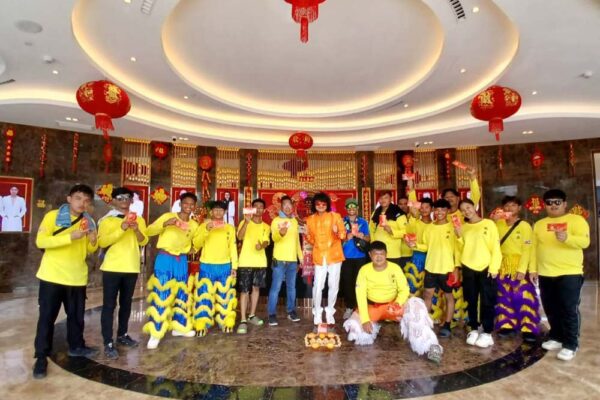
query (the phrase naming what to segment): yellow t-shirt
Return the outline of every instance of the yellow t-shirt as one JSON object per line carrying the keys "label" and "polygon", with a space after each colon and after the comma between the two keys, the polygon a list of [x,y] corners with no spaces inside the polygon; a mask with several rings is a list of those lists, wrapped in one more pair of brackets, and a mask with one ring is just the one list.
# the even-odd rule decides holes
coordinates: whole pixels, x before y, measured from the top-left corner
{"label": "yellow t-shirt", "polygon": [[453,226],[450,222],[442,225],[430,224],[430,226],[423,236],[423,242],[417,244],[417,250],[428,252],[425,263],[425,270],[437,274],[446,274],[453,271],[456,266],[460,266],[460,252]]}
{"label": "yellow t-shirt", "polygon": [[[532,229],[529,223],[523,220],[522,220],[513,231],[509,235],[501,246],[502,257],[519,257],[519,264],[517,268],[517,272],[524,273],[526,272],[529,264],[530,258],[532,239]],[[500,219],[496,223],[500,239],[502,239],[511,228],[504,219]]]}
{"label": "yellow t-shirt", "polygon": [[391,234],[386,231],[383,226],[377,225],[371,219],[369,225],[370,235],[371,241],[380,241],[386,244],[387,250],[387,257],[393,259],[402,257],[401,246],[405,234],[407,230],[408,221],[406,215],[399,215],[396,220],[388,220],[387,225],[391,228],[392,232]]}
{"label": "yellow t-shirt", "polygon": [[[265,249],[257,250],[256,245],[265,242],[270,242],[270,226],[264,222],[257,223],[252,220],[246,224],[248,224],[244,235],[242,247],[239,258],[239,266],[246,268],[267,268],[267,260],[265,252]],[[237,232],[239,233],[242,228],[246,223],[244,219],[239,225]]]}
{"label": "yellow t-shirt", "polygon": [[235,228],[231,225],[225,223],[222,227],[216,228],[212,228],[209,232],[207,225],[211,220],[207,220],[198,227],[198,234],[194,241],[194,246],[198,248],[202,248],[202,253],[200,259],[201,263],[218,264],[222,264],[231,263],[232,269],[238,269],[238,256],[237,252]]}
{"label": "yellow t-shirt", "polygon": [[[479,207],[479,202],[481,198],[481,193],[479,185],[477,180],[470,180],[470,184],[471,200],[474,202],[476,209]],[[458,208],[455,212],[448,212],[447,217],[448,221],[452,223],[452,216],[457,215],[460,219],[460,220],[464,225],[464,217]]]}
{"label": "yellow t-shirt", "polygon": [[124,231],[121,227],[124,219],[116,216],[110,216],[101,220],[99,224],[98,239],[98,244],[100,248],[107,249],[100,270],[109,272],[136,273],[140,273],[140,246],[146,245],[148,241],[146,233],[146,225],[144,219],[138,215],[136,220],[138,227],[144,238],[141,242],[137,240],[137,236],[133,229],[128,229]]}
{"label": "yellow t-shirt", "polygon": [[482,271],[489,266],[489,272],[495,274],[499,272],[502,256],[499,241],[498,230],[494,222],[488,219],[483,219],[476,223],[467,223],[462,226],[462,237],[458,240],[461,247],[461,263],[473,270]]}
{"label": "yellow t-shirt", "polygon": [[[303,259],[303,256],[299,238],[298,223],[295,218],[289,218],[275,217],[271,224],[271,231],[274,244],[273,255],[273,259],[280,261],[292,262],[296,262]],[[281,236],[279,226],[285,222],[290,223],[287,232],[284,236]]]}
{"label": "yellow t-shirt", "polygon": [[[197,235],[198,223],[191,219],[187,221],[189,229],[183,230],[176,226],[172,225],[165,227],[163,225],[166,221],[174,217],[180,220],[176,213],[169,212],[162,215],[154,222],[147,227],[147,236],[154,236],[159,235],[157,246],[157,248],[176,256],[189,253],[192,246],[192,241],[195,235]],[[195,246],[195,252],[199,249]]]}
{"label": "yellow t-shirt", "polygon": [[[417,237],[417,243],[421,243],[423,242],[423,238],[426,232],[431,229],[432,226],[434,225],[433,222],[426,223],[424,222],[420,219],[414,219],[414,222],[408,231],[411,233],[416,233]],[[419,250],[418,247],[417,250]],[[410,227],[410,222],[409,225]]]}
{"label": "yellow t-shirt", "polygon": [[[532,250],[530,260],[529,272],[537,272],[542,276],[553,277],[565,275],[579,275],[583,274],[583,249],[587,248],[590,244],[590,229],[586,220],[582,216],[571,214],[566,214],[562,216],[554,218],[547,217],[540,220],[535,223],[533,230]],[[567,238],[565,242],[560,242],[556,237],[554,232],[548,230],[548,224],[560,224],[562,223],[567,224]]]}
{"label": "yellow t-shirt", "polygon": [[[52,210],[45,215],[39,227],[36,239],[36,246],[44,251],[39,269],[36,275],[37,278],[44,281],[69,286],[86,286],[88,282],[88,266],[86,262],[86,254],[95,252],[99,244],[92,245],[89,241],[87,236],[73,241],[71,239],[71,233],[76,230],[80,229],[81,221],[54,236],[51,234],[60,229],[55,222],[59,210]],[[71,215],[71,222],[77,218]]]}
{"label": "yellow t-shirt", "polygon": [[409,297],[410,291],[405,275],[399,265],[391,262],[387,262],[387,266],[382,272],[374,269],[372,262],[362,266],[359,272],[356,283],[356,295],[361,324],[370,320],[368,312],[368,301],[379,303],[386,303],[394,301],[401,305],[403,305]]}

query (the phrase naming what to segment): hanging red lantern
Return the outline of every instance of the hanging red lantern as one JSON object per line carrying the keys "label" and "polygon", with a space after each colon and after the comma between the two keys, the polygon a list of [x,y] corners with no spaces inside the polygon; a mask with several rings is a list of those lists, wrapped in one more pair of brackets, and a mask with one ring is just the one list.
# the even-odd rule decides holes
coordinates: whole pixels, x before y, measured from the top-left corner
{"label": "hanging red lantern", "polygon": [[95,123],[97,128],[103,131],[104,138],[108,140],[108,130],[115,130],[112,122],[112,118],[120,118],[124,116],[129,112],[131,105],[128,95],[123,89],[109,81],[103,80],[84,83],[78,88],[76,95],[77,101],[80,107],[85,111],[91,114],[95,115]]}
{"label": "hanging red lantern", "polygon": [[207,172],[211,170],[213,166],[213,160],[211,156],[207,155],[204,155],[200,157],[199,161],[199,165],[200,169]]}
{"label": "hanging red lantern", "polygon": [[414,165],[414,159],[412,155],[408,154],[404,154],[402,157],[402,165],[404,166],[406,174],[411,174],[412,172],[412,168]]}
{"label": "hanging red lantern", "polygon": [[310,149],[313,145],[313,139],[308,133],[304,132],[296,132],[290,136],[289,140],[289,144],[292,149],[296,150],[298,158],[307,158],[306,150]]}
{"label": "hanging red lantern", "polygon": [[474,97],[472,101],[470,110],[473,117],[477,119],[489,122],[489,131],[495,135],[498,142],[500,134],[504,129],[503,124],[503,120],[515,114],[519,109],[521,105],[521,97],[519,93],[510,88],[493,85]]}
{"label": "hanging red lantern", "polygon": [[319,4],[323,3],[326,0],[284,0],[288,3],[292,5],[292,17],[295,22],[301,24],[301,32],[300,37],[302,43],[308,43],[308,25],[318,19]]}
{"label": "hanging red lantern", "polygon": [[544,156],[540,150],[539,150],[536,146],[533,153],[531,156],[531,163],[534,169],[539,170],[541,167],[544,161]]}
{"label": "hanging red lantern", "polygon": [[536,194],[534,194],[527,200],[524,206],[527,210],[531,212],[532,214],[537,215],[545,208],[545,205],[541,197]]}
{"label": "hanging red lantern", "polygon": [[166,144],[162,143],[154,143],[153,146],[153,153],[155,157],[162,161],[163,160],[168,156],[168,147]]}

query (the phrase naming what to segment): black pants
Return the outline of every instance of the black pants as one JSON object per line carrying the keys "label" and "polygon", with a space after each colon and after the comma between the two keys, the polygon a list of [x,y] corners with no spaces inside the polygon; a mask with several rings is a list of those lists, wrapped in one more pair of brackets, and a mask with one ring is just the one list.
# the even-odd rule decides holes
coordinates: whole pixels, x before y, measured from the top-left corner
{"label": "black pants", "polygon": [[84,317],[86,294],[86,286],[68,286],[40,280],[39,293],[38,297],[39,313],[36,335],[34,343],[35,349],[35,357],[38,358],[50,356],[52,350],[54,327],[61,305],[64,305],[64,309],[67,315],[67,340],[69,348],[73,350],[85,346],[83,335],[84,327]]}
{"label": "black pants", "polygon": [[359,270],[366,262],[366,258],[351,258],[346,260],[342,263],[341,270],[341,284],[346,308],[357,309],[356,290],[356,281]]}
{"label": "black pants", "polygon": [[125,335],[128,331],[128,324],[131,312],[132,296],[133,296],[138,275],[137,273],[120,273],[103,271],[103,303],[101,315],[101,327],[103,339],[105,345],[113,341],[113,322],[116,305],[117,295],[119,298],[119,305],[118,322],[117,337]]}
{"label": "black pants", "polygon": [[549,338],[562,343],[563,347],[570,350],[576,351],[578,347],[578,341],[580,330],[580,324],[581,320],[579,311],[579,307],[581,296],[581,290],[584,279],[582,275],[566,275],[555,277],[539,277],[541,296],[541,300],[550,325],[550,329]]}
{"label": "black pants", "polygon": [[[463,295],[468,304],[467,308],[469,320],[469,326],[473,329],[477,329],[481,323],[484,333],[492,333],[494,328],[495,308],[497,300],[497,284],[495,279],[488,277],[488,267],[481,271],[475,271],[463,265],[462,270],[462,275]],[[479,317],[478,308],[478,302],[481,315]]]}

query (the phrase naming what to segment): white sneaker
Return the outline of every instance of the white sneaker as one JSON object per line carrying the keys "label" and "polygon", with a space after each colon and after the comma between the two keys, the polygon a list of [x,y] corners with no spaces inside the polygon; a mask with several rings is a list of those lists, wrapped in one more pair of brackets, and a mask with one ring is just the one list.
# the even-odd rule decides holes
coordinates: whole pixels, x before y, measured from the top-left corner
{"label": "white sneaker", "polygon": [[317,316],[316,315],[313,317],[313,321],[314,325],[320,325],[322,322],[322,317],[321,315]]}
{"label": "white sneaker", "polygon": [[475,343],[475,346],[482,348],[485,348],[490,347],[494,345],[494,341],[491,334],[485,333],[481,333]]}
{"label": "white sneaker", "polygon": [[156,349],[158,346],[161,340],[161,339],[154,337],[151,336],[147,344],[147,349]]}
{"label": "white sneaker", "polygon": [[554,340],[550,340],[543,342],[541,346],[544,349],[549,351],[560,350],[562,349],[562,343],[559,342]]}
{"label": "white sneaker", "polygon": [[476,341],[477,341],[479,336],[479,332],[476,330],[471,330],[467,335],[466,342],[467,344],[472,346],[475,345]]}
{"label": "white sneaker", "polygon": [[569,361],[571,360],[575,357],[576,353],[575,351],[569,349],[563,348],[557,353],[557,358],[564,361]]}
{"label": "white sneaker", "polygon": [[172,336],[177,337],[188,337],[188,338],[197,336],[196,335],[196,332],[193,330],[191,330],[187,332],[182,332],[175,330],[172,331]]}
{"label": "white sneaker", "polygon": [[345,320],[351,317],[353,312],[353,309],[347,308],[346,309],[343,315],[343,319]]}

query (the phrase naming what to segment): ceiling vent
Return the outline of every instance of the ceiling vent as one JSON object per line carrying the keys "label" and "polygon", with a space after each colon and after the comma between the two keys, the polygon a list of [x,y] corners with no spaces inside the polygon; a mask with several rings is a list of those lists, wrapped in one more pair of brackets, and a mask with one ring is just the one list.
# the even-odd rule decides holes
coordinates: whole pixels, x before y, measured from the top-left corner
{"label": "ceiling vent", "polygon": [[154,6],[154,3],[157,1],[155,0],[143,0],[141,4],[141,9],[140,7],[141,12],[147,15],[150,15]]}
{"label": "ceiling vent", "polygon": [[460,0],[449,0],[449,2],[458,20],[462,19],[466,19],[466,14]]}
{"label": "ceiling vent", "polygon": [[3,85],[12,83],[17,82],[13,79],[11,79],[4,81],[0,82],[0,85]]}

